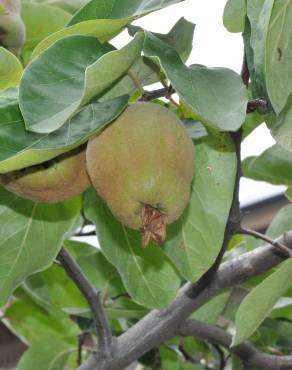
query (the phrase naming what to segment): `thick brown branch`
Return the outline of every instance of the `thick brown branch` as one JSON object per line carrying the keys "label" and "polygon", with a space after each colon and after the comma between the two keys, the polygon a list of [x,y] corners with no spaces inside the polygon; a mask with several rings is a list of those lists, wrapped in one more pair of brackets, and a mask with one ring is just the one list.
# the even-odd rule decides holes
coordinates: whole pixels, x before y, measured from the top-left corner
{"label": "thick brown branch", "polygon": [[[211,284],[197,295],[194,299],[191,298],[195,284],[186,283],[179,291],[176,298],[170,306],[163,311],[153,310],[126,332],[118,338],[115,352],[112,358],[107,361],[106,364],[99,364],[98,359],[92,357],[78,370],[119,370],[124,368],[151,349],[158,346],[174,336],[179,328],[189,315],[224,289],[241,284],[250,278],[265,272],[269,270],[283,261],[283,255],[270,245],[266,245],[222,264],[216,274]],[[292,250],[292,230],[281,237],[276,241],[284,244]]]}
{"label": "thick brown branch", "polygon": [[101,302],[98,293],[85,276],[78,265],[71,256],[63,246],[57,257],[58,261],[62,264],[67,274],[72,280],[76,285],[82,293],[86,299],[89,305],[92,312],[95,323],[99,347],[97,352],[99,357],[102,361],[105,359],[110,357],[112,353],[112,337],[110,329],[107,322]]}
{"label": "thick brown branch", "polygon": [[218,344],[227,348],[231,352],[240,358],[247,365],[256,367],[265,370],[267,369],[272,370],[285,370],[292,369],[292,356],[278,356],[266,354],[257,350],[256,348],[249,344],[245,343],[239,345],[235,347],[231,347],[232,337],[223,330],[211,325],[195,320],[187,320],[182,324],[178,330],[178,335],[185,336],[196,336],[209,342]]}

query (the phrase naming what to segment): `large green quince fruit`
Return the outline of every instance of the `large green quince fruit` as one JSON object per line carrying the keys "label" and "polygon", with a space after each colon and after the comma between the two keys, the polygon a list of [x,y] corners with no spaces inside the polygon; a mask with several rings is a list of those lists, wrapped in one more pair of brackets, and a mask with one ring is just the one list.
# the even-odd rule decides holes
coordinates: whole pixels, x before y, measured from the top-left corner
{"label": "large green quince fruit", "polygon": [[165,225],[171,223],[179,218],[187,205],[189,200],[191,184],[194,172],[194,146],[181,121],[171,111],[157,104],[145,102],[137,102],[129,105],[123,113],[99,135],[90,140],[87,147],[87,169],[92,182],[97,191],[106,202],[115,217],[129,228],[140,229],[142,233],[142,243],[145,247],[151,239],[158,244],[162,243],[165,238]]}

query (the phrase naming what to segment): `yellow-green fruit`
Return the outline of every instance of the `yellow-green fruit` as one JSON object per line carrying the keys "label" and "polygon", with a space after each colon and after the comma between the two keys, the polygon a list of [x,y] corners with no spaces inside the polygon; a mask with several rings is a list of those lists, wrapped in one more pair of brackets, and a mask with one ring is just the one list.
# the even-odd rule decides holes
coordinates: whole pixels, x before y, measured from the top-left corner
{"label": "yellow-green fruit", "polygon": [[30,199],[36,202],[41,202],[54,203],[63,201],[81,193],[90,186],[90,181],[86,169],[86,157],[85,148],[78,149],[60,156],[42,164],[7,173],[0,176],[0,182],[5,188],[21,197]]}
{"label": "yellow-green fruit", "polygon": [[147,244],[151,238],[158,244],[162,242],[165,236],[165,224],[171,223],[180,217],[189,200],[191,184],[194,170],[194,147],[181,121],[168,109],[153,103],[140,102],[132,104],[110,125],[99,135],[90,140],[87,147],[87,169],[93,185],[108,205],[115,217],[130,228],[141,230],[144,238],[143,244]]}
{"label": "yellow-green fruit", "polygon": [[24,44],[25,40],[25,26],[20,15],[20,0],[0,0],[0,42],[4,47],[8,49],[15,54],[19,54]]}

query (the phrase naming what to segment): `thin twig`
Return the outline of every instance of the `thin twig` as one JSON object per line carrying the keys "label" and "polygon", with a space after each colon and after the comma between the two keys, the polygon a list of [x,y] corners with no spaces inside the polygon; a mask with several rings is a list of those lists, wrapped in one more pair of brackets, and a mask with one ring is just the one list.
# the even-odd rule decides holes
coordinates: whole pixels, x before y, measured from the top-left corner
{"label": "thin twig", "polygon": [[256,231],[242,227],[241,226],[238,230],[238,232],[239,234],[248,235],[252,236],[258,239],[260,239],[272,245],[280,251],[285,254],[285,256],[292,258],[292,252],[288,247],[281,243],[275,240],[274,240],[268,236]]}
{"label": "thin twig", "polygon": [[80,366],[82,363],[82,354],[84,341],[85,337],[85,333],[81,333],[78,337],[78,349],[77,362],[77,366]]}
{"label": "thin twig", "polygon": [[219,365],[218,370],[224,370],[226,365],[226,359],[223,351],[217,343],[214,343],[212,344],[214,348],[218,354],[219,360]]}
{"label": "thin twig", "polygon": [[101,302],[99,296],[99,294],[91,284],[83,273],[78,265],[71,256],[63,246],[57,258],[60,262],[64,268],[67,274],[74,282],[86,299],[91,309],[95,323],[99,347],[98,348],[98,352],[101,358],[107,358],[111,356],[112,350],[112,337],[110,329],[107,322]]}

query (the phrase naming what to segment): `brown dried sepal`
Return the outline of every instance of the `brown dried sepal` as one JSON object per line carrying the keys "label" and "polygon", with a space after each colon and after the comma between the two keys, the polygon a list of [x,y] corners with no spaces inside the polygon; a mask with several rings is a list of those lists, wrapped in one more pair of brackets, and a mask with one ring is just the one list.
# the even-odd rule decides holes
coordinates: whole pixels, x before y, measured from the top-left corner
{"label": "brown dried sepal", "polygon": [[142,219],[142,225],[140,229],[142,236],[142,247],[146,247],[152,239],[158,246],[162,244],[166,237],[166,218],[159,210],[148,205],[145,205],[143,208],[141,217]]}

